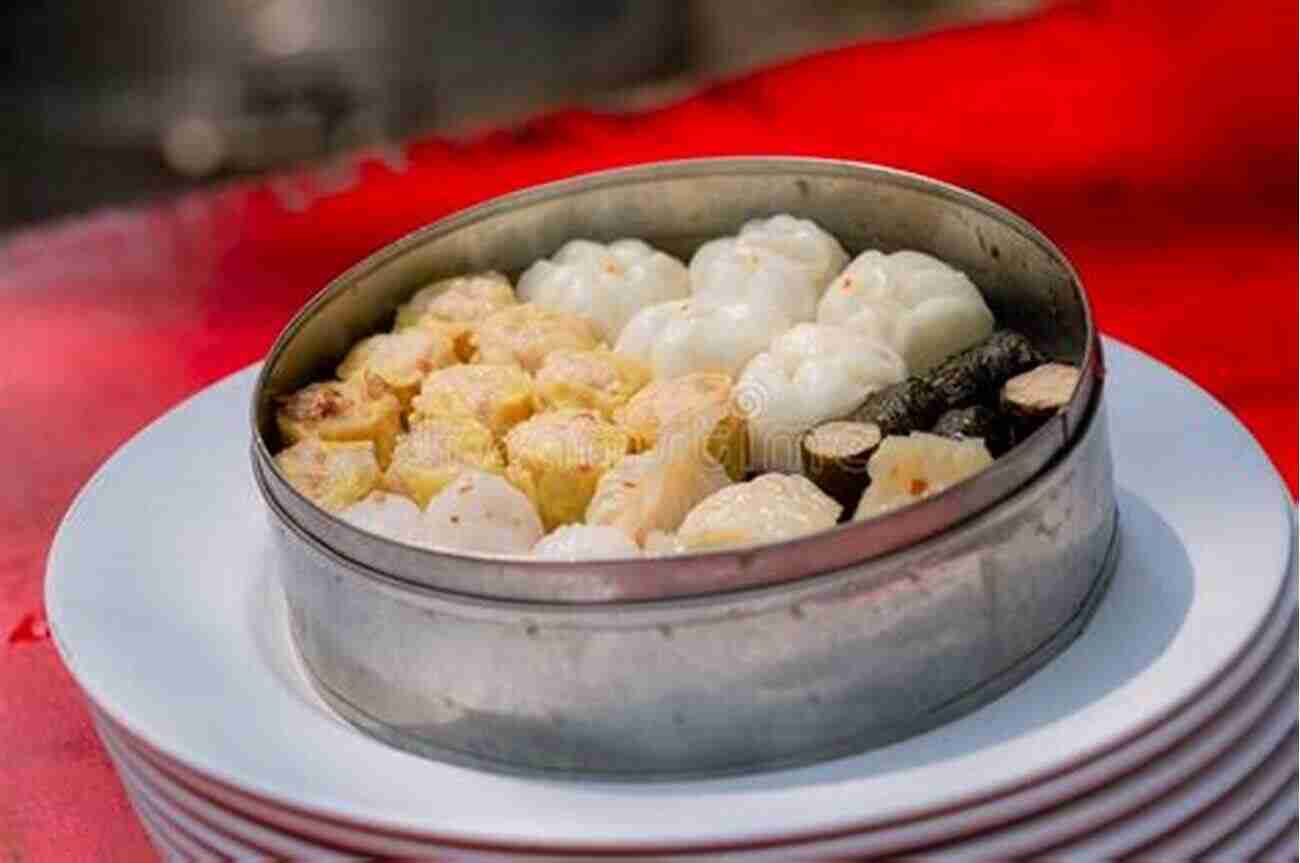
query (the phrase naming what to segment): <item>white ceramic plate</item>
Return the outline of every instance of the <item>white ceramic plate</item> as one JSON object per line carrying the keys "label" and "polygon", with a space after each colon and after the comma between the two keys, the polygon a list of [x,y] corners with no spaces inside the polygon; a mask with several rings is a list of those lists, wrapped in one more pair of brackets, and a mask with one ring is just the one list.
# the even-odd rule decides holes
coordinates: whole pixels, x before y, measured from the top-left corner
{"label": "white ceramic plate", "polygon": [[173,834],[183,834],[191,845],[199,845],[226,859],[243,860],[257,858],[316,861],[349,859],[349,853],[268,827],[196,796],[181,786],[160,775],[145,758],[131,749],[130,744],[119,738],[103,718],[96,717],[96,729],[137,811],[148,812],[150,817],[141,820],[164,824],[164,828],[151,833],[153,844],[180,851]]}
{"label": "white ceramic plate", "polygon": [[[1117,821],[1132,817],[1130,836],[1147,841],[1166,833],[1194,814],[1174,790],[1194,776],[1198,795],[1220,788],[1235,767],[1226,763],[1232,757],[1239,768],[1295,725],[1296,702],[1293,689],[1296,675],[1295,610],[1282,608],[1270,624],[1269,646],[1253,650],[1241,667],[1259,671],[1245,686],[1230,680],[1237,672],[1225,675],[1207,694],[1167,723],[1108,754],[1075,767],[1064,774],[995,799],[941,815],[827,841],[780,846],[818,857],[894,854],[925,847],[939,856],[975,860],[1001,859],[1030,854],[1067,841],[1085,841],[1094,834],[1112,835]],[[1227,704],[1200,725],[1186,721],[1194,716],[1205,719],[1201,701]],[[1254,748],[1244,754],[1237,752],[1248,735]],[[1294,604],[1295,576],[1286,594]],[[1268,657],[1255,655],[1270,650]]]}
{"label": "white ceramic plate", "polygon": [[1258,813],[1229,839],[1213,848],[1203,859],[1217,863],[1235,863],[1242,860],[1275,861],[1289,861],[1293,863],[1298,859],[1297,844],[1300,834],[1297,828],[1297,808],[1300,801],[1296,777],[1292,777],[1291,782]]}
{"label": "white ceramic plate", "polygon": [[[1221,689],[1231,688],[1231,705],[1166,751],[1147,745],[1175,720],[1125,747],[1155,755],[1101,790],[1014,822],[1013,806],[1023,813],[1042,803],[1039,785],[989,803],[899,826],[823,841],[775,845],[707,856],[711,859],[842,859],[847,856],[897,854],[925,847],[947,859],[996,859],[1065,842],[1124,841],[1127,848],[1160,837],[1160,844],[1142,849],[1161,859],[1187,859],[1223,839],[1246,841],[1251,832],[1261,835],[1260,846],[1279,831],[1262,816],[1279,784],[1295,774],[1295,745],[1275,748],[1252,772],[1220,798],[1215,796],[1280,736],[1290,731],[1294,741],[1296,652],[1293,576],[1286,593],[1291,605],[1279,609],[1241,667],[1259,671],[1244,687],[1225,674],[1204,698],[1217,700]],[[264,856],[319,859],[336,849],[383,855],[492,858],[497,856],[481,849],[454,848],[399,838],[387,838],[359,830],[343,831],[338,825],[292,817],[257,803],[206,794],[174,764],[159,767],[159,756],[99,715],[96,725],[132,796],[144,796],[143,806],[159,812],[169,828],[230,857]],[[990,808],[1002,824],[958,845],[935,850],[933,842],[967,834],[983,823]],[[1096,774],[1101,762],[1116,761],[1114,752],[1046,784],[1058,783],[1078,773]],[[1261,662],[1255,653],[1270,653]]]}
{"label": "white ceramic plate", "polygon": [[524,779],[444,765],[391,749],[334,718],[312,695],[285,649],[283,622],[273,617],[276,578],[265,516],[247,468],[247,408],[254,370],[243,371],[193,398],[136,436],[97,473],[66,515],[49,558],[46,601],[54,638],[69,669],[94,703],[129,733],[208,778],[284,806],[368,827],[496,846],[611,849],[741,844],[867,828],[939,811],[1028,785],[1148,731],[1209,684],[1243,653],[1278,597],[1292,544],[1292,504],[1270,463],[1243,427],[1198,387],[1132,349],[1108,341],[1108,399],[1124,544],[1113,586],[1086,632],[1053,662],[1009,694],[962,720],[884,749],[804,768],[724,780],[621,785]]}
{"label": "white ceramic plate", "polygon": [[[1182,824],[1179,829],[1142,848],[1139,854],[1147,859],[1178,860],[1199,859],[1217,843],[1228,837],[1239,847],[1238,860],[1251,858],[1251,853],[1240,847],[1255,834],[1265,838],[1274,835],[1277,828],[1296,813],[1295,788],[1297,773],[1297,756],[1296,739],[1294,729],[1288,740],[1249,776],[1213,804]],[[1292,703],[1292,717],[1296,713]]]}
{"label": "white ceramic plate", "polygon": [[[1211,841],[1221,839],[1232,827],[1218,828],[1208,810],[1239,783],[1264,784],[1276,779],[1254,806],[1259,807],[1295,769],[1296,669],[1294,662],[1284,669],[1292,684],[1255,723],[1236,730],[1240,734],[1218,758],[1206,764],[1198,759],[1201,741],[1194,737],[1145,769],[1043,816],[974,840],[934,849],[944,859],[979,861],[1038,855],[1049,851],[1053,859],[1114,860],[1192,820],[1211,832]],[[1174,855],[1165,859],[1186,860],[1194,855]],[[1263,778],[1251,778],[1258,769],[1269,775]]]}

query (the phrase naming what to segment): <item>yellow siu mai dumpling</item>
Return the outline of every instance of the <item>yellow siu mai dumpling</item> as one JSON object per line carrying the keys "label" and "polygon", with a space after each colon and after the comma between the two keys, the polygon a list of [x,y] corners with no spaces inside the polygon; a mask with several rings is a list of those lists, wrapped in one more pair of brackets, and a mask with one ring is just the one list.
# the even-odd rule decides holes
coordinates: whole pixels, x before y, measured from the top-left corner
{"label": "yellow siu mai dumpling", "polygon": [[746,421],[732,399],[733,378],[723,373],[697,372],[675,378],[654,380],[640,390],[624,405],[614,411],[613,420],[632,435],[634,450],[640,451],[652,448],[658,444],[662,430],[688,421],[692,416],[707,417],[710,423],[715,423],[707,437],[708,452],[724,466],[733,480],[743,478],[749,459],[748,431]]}
{"label": "yellow siu mai dumpling", "polygon": [[310,500],[325,509],[337,512],[367,497],[376,487],[380,479],[380,468],[376,458],[374,444],[369,441],[327,442],[315,438],[305,438],[277,454],[274,461],[290,485]]}
{"label": "yellow siu mai dumpling", "polygon": [[452,366],[432,372],[423,380],[419,393],[412,399],[410,421],[414,427],[426,419],[453,416],[467,416],[478,420],[498,437],[503,437],[514,425],[533,415],[533,379],[517,365],[473,364]]}
{"label": "yellow siu mai dumpling", "polygon": [[561,349],[588,350],[596,348],[601,342],[598,331],[592,321],[580,316],[527,303],[509,307],[496,312],[478,324],[471,338],[473,362],[488,364],[516,364],[529,372],[537,372],[550,352]]}
{"label": "yellow siu mai dumpling", "polygon": [[423,507],[467,468],[499,473],[504,471],[504,459],[492,432],[478,420],[467,416],[446,416],[426,419],[412,427],[410,431],[398,437],[391,461],[383,477],[383,488],[406,495]]}
{"label": "yellow siu mai dumpling", "polygon": [[559,349],[548,354],[535,377],[535,400],[538,411],[565,408],[595,410],[609,419],[616,408],[624,404],[651,379],[651,371],[643,363],[601,347],[593,350]]}
{"label": "yellow siu mai dumpling", "polygon": [[419,389],[421,381],[429,372],[455,364],[459,361],[456,351],[456,335],[450,328],[421,326],[394,333],[377,334],[364,339],[352,348],[337,369],[339,379],[348,379],[367,371],[387,386],[405,407]]}
{"label": "yellow siu mai dumpling", "polygon": [[311,384],[282,399],[276,413],[277,426],[287,445],[311,438],[334,442],[353,441],[372,441],[380,466],[386,466],[402,424],[402,407],[397,397],[374,374],[362,373],[342,381],[328,381]]}
{"label": "yellow siu mai dumpling", "polygon": [[394,331],[401,331],[431,319],[451,323],[474,324],[488,317],[495,312],[518,303],[509,279],[495,270],[437,280],[418,291],[397,310]]}
{"label": "yellow siu mai dumpling", "polygon": [[629,451],[630,438],[624,430],[607,421],[596,412],[564,409],[538,414],[514,427],[505,437],[507,460],[506,476],[534,502],[548,531],[560,525],[581,521],[602,475]]}

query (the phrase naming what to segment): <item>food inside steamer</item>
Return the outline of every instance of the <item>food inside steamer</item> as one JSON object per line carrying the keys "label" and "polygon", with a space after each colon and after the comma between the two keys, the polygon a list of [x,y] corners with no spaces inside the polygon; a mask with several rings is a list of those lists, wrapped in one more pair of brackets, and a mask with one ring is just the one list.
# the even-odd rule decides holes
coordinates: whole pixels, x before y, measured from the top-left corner
{"label": "food inside steamer", "polygon": [[338,376],[342,381],[365,373],[373,376],[406,407],[419,390],[422,379],[431,371],[453,365],[459,361],[456,346],[465,331],[450,324],[431,322],[427,325],[414,327],[395,333],[378,334],[364,339],[352,348],[337,369]]}
{"label": "food inside steamer", "polygon": [[1014,437],[1011,419],[1001,412],[983,405],[978,405],[946,411],[938,420],[931,430],[934,434],[954,439],[979,439],[983,441],[990,454],[995,458],[1010,450]]}
{"label": "food inside steamer", "polygon": [[855,509],[869,480],[868,473],[869,460],[884,439],[881,429],[877,424],[848,420],[839,420],[822,424],[809,431],[801,440],[804,474],[825,493],[841,505],[843,512],[850,513]]}
{"label": "food inside steamer", "polygon": [[993,460],[981,439],[955,440],[926,432],[913,432],[906,436],[890,436],[884,440],[868,462],[869,481],[853,515],[854,520],[867,519],[936,494],[987,467]]}
{"label": "food inside steamer", "polygon": [[386,466],[403,423],[401,403],[376,376],[364,372],[342,381],[328,381],[311,384],[282,400],[276,413],[277,426],[282,437],[289,445],[305,441],[344,442],[369,441],[379,465]]}
{"label": "food inside steamer", "polygon": [[363,339],[343,358],[336,381],[316,382],[281,400],[276,422],[287,446],[275,459],[286,479],[306,497],[366,531],[430,549],[575,560],[686,553],[775,542],[827,529],[838,521],[868,519],[933,495],[982,470],[1066,406],[1078,383],[1078,369],[1049,359],[1017,331],[999,330],[979,290],[962,272],[923,252],[868,250],[851,260],[835,238],[812,222],[783,214],[746,223],[736,235],[706,242],[686,264],[638,239],[602,244],[578,238],[524,271],[516,289],[498,272],[469,273],[432,282],[398,308],[394,331]]}
{"label": "food inside steamer", "polygon": [[557,349],[549,353],[535,375],[534,400],[537,411],[564,408],[594,410],[609,418],[652,379],[651,370],[637,359],[620,354],[603,346],[592,350]]}
{"label": "food inside steamer", "polygon": [[398,332],[421,323],[427,324],[432,321],[469,325],[478,323],[497,311],[517,304],[515,293],[508,279],[498,272],[490,271],[439,280],[417,291],[408,302],[398,308],[393,331]]}
{"label": "food inside steamer", "polygon": [[678,436],[692,433],[681,423],[705,424],[709,427],[696,429],[704,436],[698,440],[711,456],[724,467],[731,478],[737,481],[743,477],[750,460],[750,449],[746,418],[743,408],[735,402],[733,381],[729,375],[719,372],[700,372],[650,382],[614,413],[614,421],[631,433],[634,448],[638,451],[655,448],[665,429],[675,428]]}
{"label": "food inside steamer", "polygon": [[487,426],[497,438],[503,437],[514,425],[530,417],[534,409],[534,380],[527,372],[515,365],[474,364],[452,366],[430,374],[423,379],[419,393],[413,398],[407,419],[410,426],[426,420],[452,416],[472,417]]}
{"label": "food inside steamer", "polygon": [[538,414],[511,429],[503,441],[507,462],[506,475],[535,505],[547,530],[582,520],[602,475],[621,460],[631,449],[631,437],[625,430],[590,411],[563,409]]}
{"label": "food inside steamer", "polygon": [[383,476],[382,485],[386,490],[405,495],[422,507],[468,468],[501,474],[505,469],[504,458],[490,429],[471,416],[449,415],[422,418],[412,423],[409,431],[399,436],[390,463]]}

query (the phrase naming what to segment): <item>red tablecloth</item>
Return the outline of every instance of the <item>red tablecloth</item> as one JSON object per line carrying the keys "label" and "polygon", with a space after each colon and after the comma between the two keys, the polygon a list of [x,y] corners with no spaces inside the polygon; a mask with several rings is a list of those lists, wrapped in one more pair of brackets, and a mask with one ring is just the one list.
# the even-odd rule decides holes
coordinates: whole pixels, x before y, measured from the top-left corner
{"label": "red tablecloth", "polygon": [[1258,436],[1295,493],[1297,455],[1297,11],[1293,3],[1163,2],[1070,4],[1028,20],[977,27],[908,41],[847,48],[763,72],[635,118],[568,111],[462,145],[429,139],[406,146],[402,157],[360,159],[356,183],[338,191],[338,176],[304,173],[140,209],[102,212],[25,232],[0,247],[0,532],[0,765],[0,859],[137,859],[149,853],[70,679],[45,636],[40,602],[44,560],[58,520],[83,481],[127,437],[183,397],[260,357],[293,310],[342,268],[403,232],[476,201],[529,184],[594,169],[654,159],[721,154],[802,154],[874,161],[919,171],[972,188],[1012,207],[1046,230],[1075,260],[1093,297],[1101,328],[1181,370],[1226,403]]}

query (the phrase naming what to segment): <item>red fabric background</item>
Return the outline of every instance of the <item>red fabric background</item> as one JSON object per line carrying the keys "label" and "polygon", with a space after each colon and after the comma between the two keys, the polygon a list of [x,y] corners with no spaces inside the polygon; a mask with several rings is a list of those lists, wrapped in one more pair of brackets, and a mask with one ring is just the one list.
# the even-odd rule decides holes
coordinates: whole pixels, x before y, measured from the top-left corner
{"label": "red fabric background", "polygon": [[874,161],[930,174],[974,189],[1020,212],[1051,235],[1076,262],[1093,297],[1102,331],[1144,349],[1200,383],[1246,421],[1295,492],[1297,471],[1297,7],[1288,1],[1235,4],[1165,0],[1067,5],[1031,19],[835,51],[720,86],[672,107],[632,118],[568,111],[462,145],[427,139],[407,146],[403,157],[360,159],[357,184],[335,192],[337,177],[304,173],[137,210],[103,212],[22,233],[0,247],[0,477],[0,761],[0,859],[134,860],[149,853],[72,683],[43,634],[41,576],[52,532],[75,492],[105,458],[141,426],[190,393],[260,357],[294,309],[343,267],[402,233],[466,205],[522,186],[600,168],[655,159],[722,154],[801,154]]}

